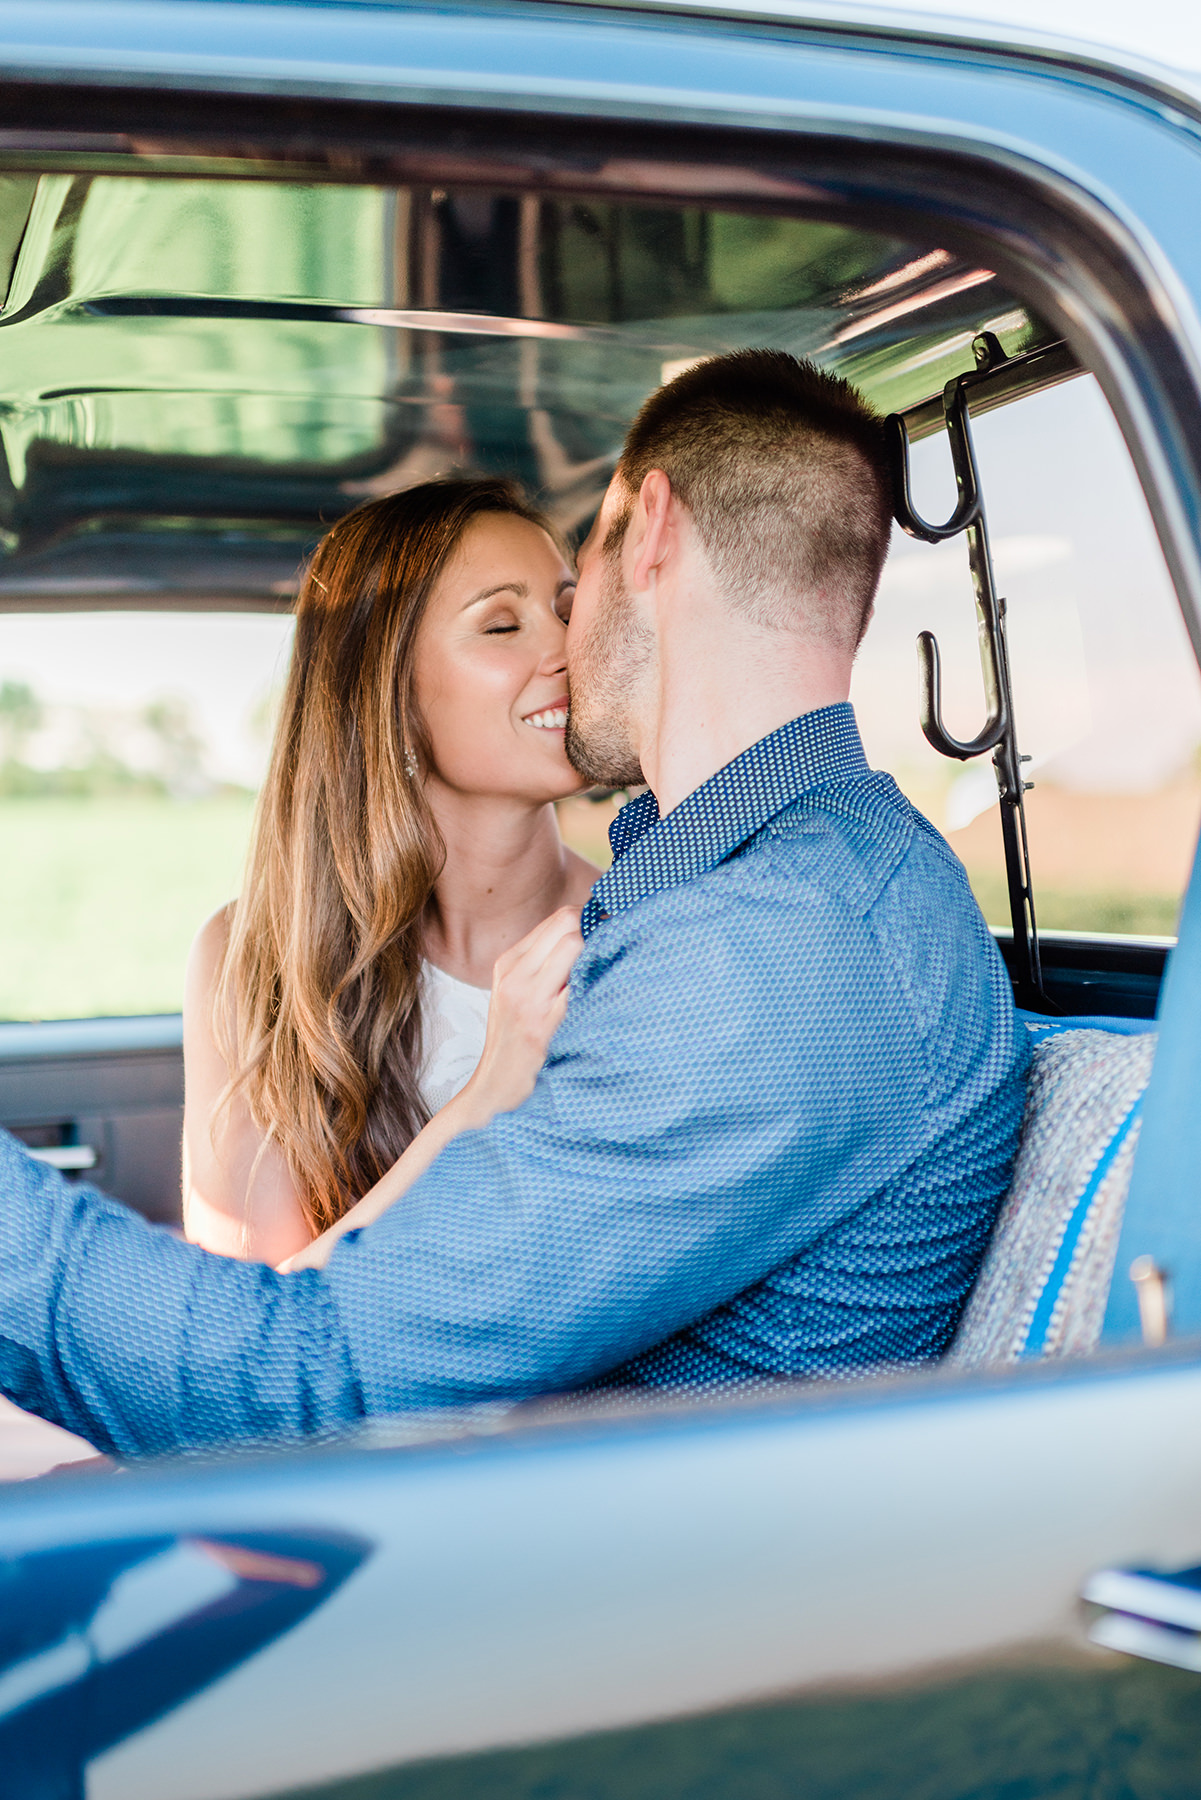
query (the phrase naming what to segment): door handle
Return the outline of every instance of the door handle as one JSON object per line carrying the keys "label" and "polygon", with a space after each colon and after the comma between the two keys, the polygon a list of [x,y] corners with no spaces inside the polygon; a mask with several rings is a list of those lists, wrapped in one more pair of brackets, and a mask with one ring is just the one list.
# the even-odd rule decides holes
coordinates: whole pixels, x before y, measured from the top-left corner
{"label": "door handle", "polygon": [[28,1154],[34,1159],[64,1173],[80,1173],[94,1168],[99,1161],[98,1153],[94,1147],[86,1144],[34,1148],[28,1149]]}
{"label": "door handle", "polygon": [[1103,1569],[1090,1576],[1081,1590],[1082,1600],[1099,1609],[1088,1626],[1088,1636],[1095,1644],[1131,1655],[1201,1673],[1201,1566],[1166,1574],[1148,1570],[1113,1568]]}

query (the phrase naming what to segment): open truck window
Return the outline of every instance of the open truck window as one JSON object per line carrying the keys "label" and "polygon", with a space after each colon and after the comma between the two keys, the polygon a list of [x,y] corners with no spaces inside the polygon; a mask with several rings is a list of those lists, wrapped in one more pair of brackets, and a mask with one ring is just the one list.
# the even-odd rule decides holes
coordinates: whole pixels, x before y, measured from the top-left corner
{"label": "open truck window", "polygon": [[[174,1206],[179,1084],[177,1018],[187,946],[202,920],[237,891],[290,637],[289,605],[320,532],[361,501],[455,469],[516,475],[571,539],[593,519],[631,419],[648,393],[699,358],[744,346],[779,346],[846,374],[881,411],[911,420],[914,496],[927,517],[945,512],[954,492],[939,396],[969,369],[981,333],[1030,377],[972,420],[1007,622],[1024,777],[1034,908],[1049,967],[1047,995],[1070,1011],[1152,1013],[1198,816],[1199,681],[1131,463],[1099,391],[1046,321],[980,260],[947,244],[794,213],[448,186],[63,172],[8,175],[0,184],[8,295],[0,320],[0,445],[0,809],[9,873],[0,902],[0,1011],[11,1094],[3,1115],[34,1146],[62,1156],[93,1146],[92,1174],[162,1217]],[[947,728],[971,737],[985,710],[964,539],[932,547],[896,534],[852,693],[872,761],[890,770],[963,858],[986,916],[1012,956],[996,784],[988,754],[964,764],[937,755],[918,728],[917,634],[937,635]],[[86,1039],[57,1040],[93,1070],[116,1052],[154,1056],[153,1093],[138,1090],[149,1063],[126,1063],[134,1124],[26,1070],[35,1021],[86,1024]],[[567,841],[604,866],[616,798],[563,803]]]}
{"label": "open truck window", "polygon": [[[986,269],[942,247],[795,217],[470,191],[53,174],[5,178],[0,195],[11,262],[2,349],[5,543],[0,572],[0,794],[14,880],[0,899],[0,1016],[26,1020],[174,1011],[190,933],[236,887],[288,629],[280,615],[320,529],[360,500],[457,467],[516,473],[570,534],[590,523],[632,414],[652,387],[699,357],[742,345],[777,344],[844,371],[886,412],[924,403],[970,363],[973,335],[989,330],[1010,355],[1047,343],[1051,332]],[[1039,923],[1044,930],[1158,937],[1173,932],[1194,827],[1201,712],[1195,667],[1126,451],[1091,378],[1080,378],[976,420],[975,428],[1009,624],[1015,698],[1033,788],[1027,806]],[[943,650],[946,717],[969,734],[983,701],[963,545],[918,546],[898,535],[857,672],[855,696],[869,749],[945,832],[967,866],[990,924],[1008,922],[989,760],[948,765],[917,730],[915,634],[933,629]],[[945,441],[938,432],[914,446],[915,487],[935,512],[951,476]],[[568,838],[603,862],[611,809],[574,801],[563,810]]]}
{"label": "open truck window", "polygon": [[[204,917],[237,891],[300,570],[322,530],[361,501],[457,468],[517,475],[570,537],[592,520],[633,414],[655,386],[704,355],[766,343],[812,357],[858,381],[883,412],[920,402],[969,363],[972,333],[987,328],[1014,355],[1048,340],[1050,330],[988,271],[946,248],[828,222],[737,211],[439,188],[53,173],[0,180],[0,212],[10,261],[0,346],[4,480],[0,498],[0,811],[11,873],[0,901],[0,1018],[19,1022],[176,1012],[188,943]],[[860,668],[861,714],[872,751],[952,831],[972,795],[914,748],[913,630],[949,616],[948,646],[970,633],[970,602],[945,575],[955,550],[924,562],[894,558]],[[571,801],[562,810],[566,838],[603,865],[614,804]],[[997,919],[993,819],[962,841],[990,917]],[[1008,535],[1046,537],[1016,493]],[[972,673],[950,663],[947,688],[972,700]],[[1169,922],[1174,900],[1166,890],[1148,899]]]}
{"label": "open truck window", "polygon": [[184,964],[192,937],[202,919],[237,893],[272,720],[272,704],[290,645],[291,621],[285,614],[103,612],[0,613],[0,821],[8,874],[0,895],[0,1019],[47,1020],[175,1013],[181,1004]]}

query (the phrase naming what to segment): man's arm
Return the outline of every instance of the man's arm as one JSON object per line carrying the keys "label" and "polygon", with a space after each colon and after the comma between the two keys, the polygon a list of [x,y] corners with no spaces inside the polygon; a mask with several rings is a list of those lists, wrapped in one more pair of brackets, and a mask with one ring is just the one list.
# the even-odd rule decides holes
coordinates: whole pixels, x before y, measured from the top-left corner
{"label": "man's arm", "polygon": [[235,1439],[297,1438],[362,1416],[362,1400],[335,1308],[315,1276],[279,1277],[266,1267],[209,1254],[86,1188],[76,1187],[29,1157],[8,1134],[0,1131],[0,1390],[18,1404],[80,1434],[101,1449],[122,1454],[149,1453]]}
{"label": "man's arm", "polygon": [[399,1206],[336,1250],[327,1271],[372,1411],[533,1394],[576,1386],[614,1367],[744,1291],[859,1204],[879,1185],[879,1124],[886,1118],[899,1168],[915,1153],[912,1056],[903,1069],[883,1051],[866,1055],[861,1021],[865,1002],[881,1021],[911,1012],[865,928],[841,904],[799,882],[784,901],[766,899],[735,876],[658,896],[599,929],[581,958],[569,1013],[529,1103],[450,1145]]}
{"label": "man's arm", "polygon": [[384,1220],[340,1244],[327,1270],[288,1275],[211,1256],[147,1226],[117,1205],[70,1189],[8,1144],[0,1161],[0,1384],[14,1399],[111,1449],[136,1452],[240,1438],[296,1438],[373,1413],[562,1389],[609,1369],[740,1292],[833,1223],[832,1204],[810,1205],[815,1185],[844,1173],[848,1210],[879,1176],[872,1160],[880,1116],[891,1119],[901,1158],[913,1071],[881,1056],[865,1082],[862,1037],[831,1025],[869,991],[879,1015],[904,1006],[861,923],[820,892],[781,905],[746,891],[736,880],[699,883],[647,902],[597,931],[582,959],[572,1004],[531,1101],[454,1143]]}

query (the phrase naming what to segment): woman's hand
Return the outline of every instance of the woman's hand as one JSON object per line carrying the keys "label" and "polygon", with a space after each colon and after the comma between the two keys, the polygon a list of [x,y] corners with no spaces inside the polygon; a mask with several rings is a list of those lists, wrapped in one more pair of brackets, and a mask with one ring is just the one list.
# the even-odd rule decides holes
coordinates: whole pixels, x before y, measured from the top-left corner
{"label": "woman's hand", "polygon": [[478,1128],[499,1112],[513,1110],[529,1097],[546,1057],[548,1046],[567,1009],[569,974],[583,946],[577,910],[566,906],[555,912],[497,960],[494,969],[485,1043],[480,1062],[462,1093],[463,1110]]}
{"label": "woman's hand", "polygon": [[371,1224],[411,1186],[457,1134],[483,1128],[497,1113],[518,1107],[532,1091],[550,1042],[566,1011],[568,977],[582,946],[578,912],[565,907],[551,915],[495,963],[485,1045],[479,1066],[465,1087],[431,1119],[381,1181],[334,1225],[294,1256],[277,1265],[282,1273],[324,1266],[341,1236]]}

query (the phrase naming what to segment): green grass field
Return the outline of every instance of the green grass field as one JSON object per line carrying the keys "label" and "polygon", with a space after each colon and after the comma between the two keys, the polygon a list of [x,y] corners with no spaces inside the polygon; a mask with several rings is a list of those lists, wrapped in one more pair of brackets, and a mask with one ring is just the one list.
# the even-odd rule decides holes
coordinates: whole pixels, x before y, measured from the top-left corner
{"label": "green grass field", "polygon": [[152,797],[3,800],[0,810],[0,1019],[49,1019],[177,1011],[181,1003],[185,960],[193,935],[205,916],[238,892],[253,806],[250,796],[234,795],[187,803]]}

